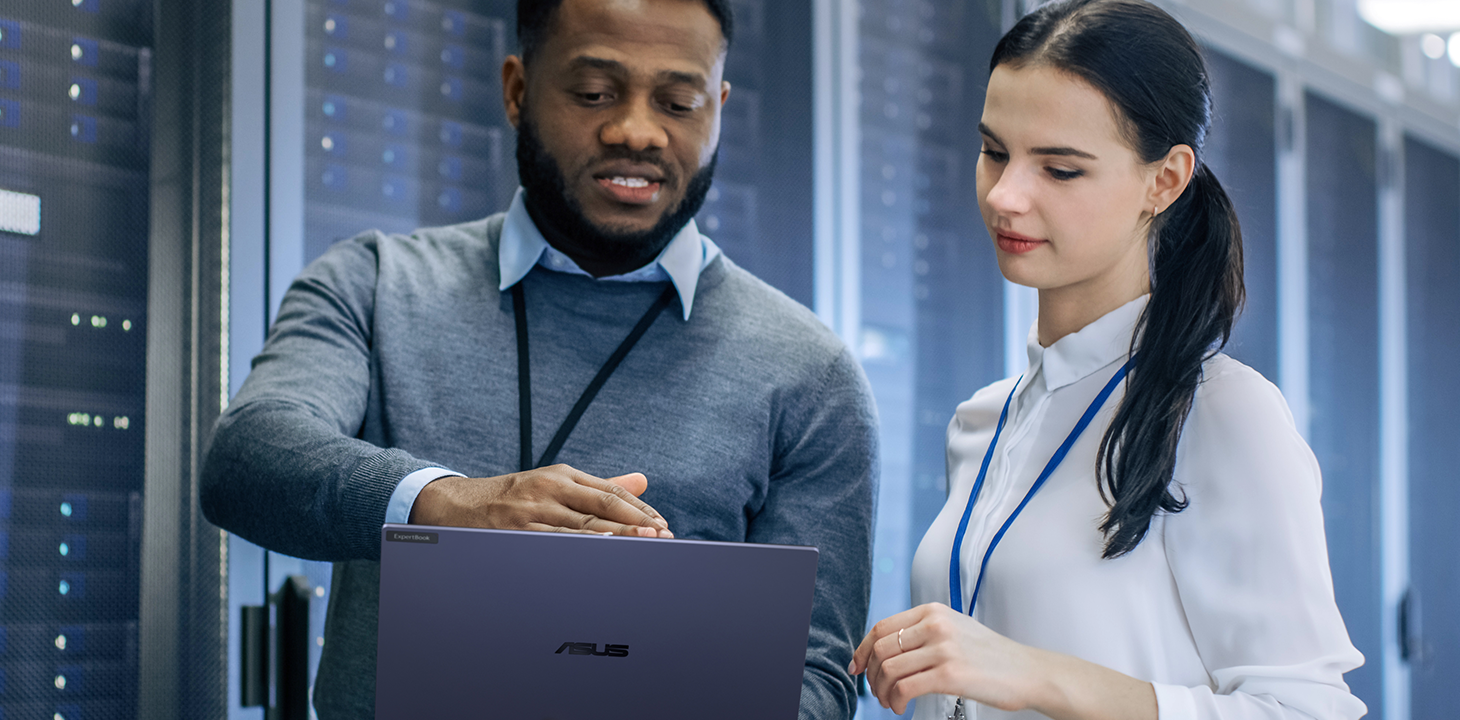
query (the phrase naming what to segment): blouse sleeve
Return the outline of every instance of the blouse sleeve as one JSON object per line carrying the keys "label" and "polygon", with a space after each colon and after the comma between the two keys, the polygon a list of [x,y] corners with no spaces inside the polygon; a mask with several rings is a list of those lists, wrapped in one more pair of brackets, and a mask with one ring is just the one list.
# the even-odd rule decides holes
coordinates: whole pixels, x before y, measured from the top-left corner
{"label": "blouse sleeve", "polygon": [[1174,492],[1189,499],[1187,510],[1164,518],[1163,531],[1167,556],[1195,644],[1216,689],[1156,684],[1159,720],[1351,720],[1365,715],[1366,706],[1349,692],[1342,674],[1363,664],[1363,657],[1350,641],[1334,599],[1321,506],[1321,477],[1316,459],[1295,428],[1290,411],[1278,390],[1254,371],[1223,357],[1208,366],[1211,371],[1198,391],[1180,444]]}

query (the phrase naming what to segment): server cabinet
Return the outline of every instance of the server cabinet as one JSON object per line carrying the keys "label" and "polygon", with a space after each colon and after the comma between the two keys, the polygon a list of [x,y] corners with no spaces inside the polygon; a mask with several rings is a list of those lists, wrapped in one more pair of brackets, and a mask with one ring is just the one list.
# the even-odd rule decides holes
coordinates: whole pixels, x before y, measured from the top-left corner
{"label": "server cabinet", "polygon": [[[1353,643],[1368,658],[1381,658],[1379,522],[1379,398],[1378,153],[1375,122],[1311,91],[1305,94],[1307,140],[1309,357],[1311,422],[1308,437],[1323,473],[1323,510],[1336,599]],[[1379,662],[1370,662],[1344,676],[1354,694],[1368,705],[1371,719],[1382,717],[1383,687]]]}
{"label": "server cabinet", "polygon": [[136,716],[147,312],[149,77],[152,39],[149,13],[121,7],[103,15],[95,3],[83,3],[73,12],[37,12],[35,7],[6,6],[0,17],[0,313],[0,576],[0,640],[0,709],[6,717],[132,717]]}
{"label": "server cabinet", "polygon": [[193,275],[218,259],[218,233],[196,232],[208,213],[195,204],[220,196],[220,183],[201,193],[192,171],[222,160],[195,145],[207,116],[195,81],[211,67],[193,55],[207,35],[195,12],[169,0],[81,0],[54,2],[0,1],[0,717],[64,719],[205,716],[222,709],[210,688],[222,682],[216,595],[222,568],[217,556],[220,535],[200,522],[189,491],[201,424],[212,418],[197,379],[217,368],[216,337],[217,300],[198,301],[197,291],[215,297],[219,286]]}
{"label": "server cabinet", "polygon": [[1460,380],[1453,369],[1460,344],[1460,289],[1454,280],[1460,265],[1460,158],[1417,138],[1405,137],[1404,147],[1408,345],[1408,419],[1410,590],[1400,621],[1401,656],[1411,668],[1411,718],[1438,718],[1454,713],[1453,679],[1460,676],[1460,626],[1452,607],[1460,596],[1460,568],[1453,551],[1460,546],[1460,533],[1451,515],[1460,502],[1454,409],[1460,402]]}

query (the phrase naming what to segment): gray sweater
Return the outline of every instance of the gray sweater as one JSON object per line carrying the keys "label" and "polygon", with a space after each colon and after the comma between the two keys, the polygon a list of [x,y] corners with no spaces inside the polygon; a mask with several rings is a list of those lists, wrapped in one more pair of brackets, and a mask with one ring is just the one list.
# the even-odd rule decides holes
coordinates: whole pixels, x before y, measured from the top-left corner
{"label": "gray sweater", "polygon": [[[439,465],[478,478],[518,471],[519,439],[515,332],[511,294],[499,291],[497,247],[502,215],[480,221],[399,236],[370,233],[337,244],[303,271],[288,291],[269,337],[241,391],[219,421],[203,466],[201,504],[210,521],[272,551],[336,563],[314,703],[322,720],[373,716],[380,530],[391,493],[402,478],[418,469]],[[800,718],[850,718],[857,698],[846,667],[864,628],[869,601],[871,532],[876,475],[876,417],[868,385],[855,359],[812,313],[721,256],[703,271],[688,322],[676,301],[661,315],[600,392],[563,448],[557,460],[600,477],[643,471],[651,481],[643,499],[664,515],[678,538],[816,546],[820,551]],[[525,282],[531,344],[534,458],[541,453],[583,388],[665,286],[661,283],[608,283],[534,267]]]}

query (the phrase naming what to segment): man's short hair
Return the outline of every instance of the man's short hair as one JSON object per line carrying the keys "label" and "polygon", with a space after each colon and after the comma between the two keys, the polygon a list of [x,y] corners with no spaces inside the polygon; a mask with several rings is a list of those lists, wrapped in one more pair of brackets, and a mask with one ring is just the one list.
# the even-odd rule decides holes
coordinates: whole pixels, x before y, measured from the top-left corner
{"label": "man's short hair", "polygon": [[[517,36],[521,55],[525,61],[529,60],[545,41],[550,31],[557,12],[564,0],[517,0]],[[700,0],[719,23],[724,41],[724,48],[729,49],[733,36],[733,12],[730,0]]]}

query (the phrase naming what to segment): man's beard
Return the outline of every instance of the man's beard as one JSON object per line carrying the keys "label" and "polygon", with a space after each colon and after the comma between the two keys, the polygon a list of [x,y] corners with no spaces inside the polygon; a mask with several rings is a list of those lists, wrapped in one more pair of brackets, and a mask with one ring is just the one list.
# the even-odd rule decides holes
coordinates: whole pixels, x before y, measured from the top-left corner
{"label": "man's beard", "polygon": [[[533,220],[548,235],[555,232],[570,238],[581,247],[593,248],[596,259],[614,264],[638,263],[633,267],[641,267],[656,257],[702,207],[712,183],[718,157],[718,148],[708,164],[694,175],[677,207],[665,213],[653,227],[642,231],[631,231],[599,226],[587,218],[577,197],[569,192],[565,176],[555,158],[550,156],[540,141],[533,122],[524,105],[519,119],[516,154],[520,181],[526,192],[526,205]],[[607,146],[594,163],[620,159],[653,165],[663,171],[668,182],[677,177],[658,152],[636,152],[621,146]]]}

